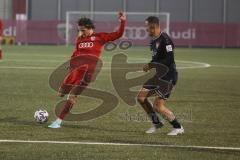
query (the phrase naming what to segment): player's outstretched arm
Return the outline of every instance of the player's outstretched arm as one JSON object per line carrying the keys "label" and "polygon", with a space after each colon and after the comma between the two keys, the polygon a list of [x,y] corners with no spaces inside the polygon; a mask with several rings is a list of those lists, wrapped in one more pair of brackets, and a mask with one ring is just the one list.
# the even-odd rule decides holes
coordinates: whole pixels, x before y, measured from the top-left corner
{"label": "player's outstretched arm", "polygon": [[118,18],[120,22],[119,26],[117,31],[109,33],[105,33],[103,34],[103,38],[105,42],[113,41],[120,38],[120,36],[121,38],[124,32],[125,27],[126,17],[123,12],[119,11],[121,12],[118,12]]}
{"label": "player's outstretched arm", "polygon": [[118,14],[120,22],[122,21],[126,21],[126,15],[123,15],[125,14],[121,11],[119,11]]}

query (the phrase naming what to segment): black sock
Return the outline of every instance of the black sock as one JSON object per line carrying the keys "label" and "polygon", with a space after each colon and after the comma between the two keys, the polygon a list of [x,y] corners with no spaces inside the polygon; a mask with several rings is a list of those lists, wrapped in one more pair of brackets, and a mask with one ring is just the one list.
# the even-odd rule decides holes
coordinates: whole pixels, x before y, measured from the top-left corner
{"label": "black sock", "polygon": [[181,128],[181,124],[177,121],[176,117],[173,121],[169,122],[173,127],[174,128]]}
{"label": "black sock", "polygon": [[153,124],[159,128],[163,126],[162,121],[161,123],[156,113],[154,112],[148,114],[151,119]]}

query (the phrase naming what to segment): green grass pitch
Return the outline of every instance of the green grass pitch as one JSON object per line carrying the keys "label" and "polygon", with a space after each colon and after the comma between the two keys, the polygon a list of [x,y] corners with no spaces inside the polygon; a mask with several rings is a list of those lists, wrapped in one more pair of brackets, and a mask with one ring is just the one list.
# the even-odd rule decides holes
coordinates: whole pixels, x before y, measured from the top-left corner
{"label": "green grass pitch", "polygon": [[[74,47],[56,46],[3,46],[4,51],[3,60],[0,60],[0,84],[1,88],[0,97],[0,140],[21,140],[46,141],[102,142],[139,144],[162,144],[166,145],[230,147],[239,148],[240,146],[240,72],[240,49],[201,49],[177,48],[175,52],[175,57],[179,73],[179,80],[176,88],[172,95],[168,101],[167,106],[174,111],[182,123],[185,129],[186,134],[175,137],[170,137],[166,135],[171,129],[171,126],[165,122],[165,127],[154,134],[149,135],[144,133],[150,126],[143,111],[138,105],[134,106],[129,106],[123,101],[119,97],[111,82],[110,71],[110,65],[112,56],[119,52],[126,52],[129,62],[148,62],[151,56],[148,48],[140,47],[135,47],[125,51],[120,50],[116,50],[112,52],[103,52],[102,59],[106,62],[96,81],[90,86],[112,93],[120,99],[118,106],[111,112],[96,119],[84,122],[64,122],[62,128],[58,129],[48,129],[47,126],[51,121],[55,119],[54,112],[54,105],[61,99],[56,96],[56,92],[49,87],[48,79],[53,70],[63,63],[68,60]],[[7,143],[0,142],[0,160],[33,159],[56,159],[60,160],[71,159],[104,159],[137,160],[141,159],[148,160],[158,159],[165,160],[177,160],[182,159],[186,160],[239,159],[240,155],[240,151],[204,149],[136,146],[117,146],[74,144],[21,143]],[[83,97],[79,97],[77,103],[72,111],[76,113],[87,111],[97,106],[101,101],[90,98]],[[34,122],[33,115],[36,109],[41,108],[46,109],[51,116],[47,124],[38,124]],[[206,68],[206,64],[212,65]],[[195,62],[205,63],[200,64]]]}

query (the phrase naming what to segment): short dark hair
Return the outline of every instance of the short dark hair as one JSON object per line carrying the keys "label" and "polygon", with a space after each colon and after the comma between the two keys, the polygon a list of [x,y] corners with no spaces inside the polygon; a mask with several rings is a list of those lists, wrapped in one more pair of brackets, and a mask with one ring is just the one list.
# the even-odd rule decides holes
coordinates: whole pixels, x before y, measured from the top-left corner
{"label": "short dark hair", "polygon": [[159,18],[155,16],[150,16],[147,18],[146,18],[145,22],[146,21],[151,24],[155,24],[159,26]]}
{"label": "short dark hair", "polygon": [[83,26],[89,29],[94,29],[95,27],[91,19],[84,17],[83,17],[79,19],[78,22],[78,26]]}

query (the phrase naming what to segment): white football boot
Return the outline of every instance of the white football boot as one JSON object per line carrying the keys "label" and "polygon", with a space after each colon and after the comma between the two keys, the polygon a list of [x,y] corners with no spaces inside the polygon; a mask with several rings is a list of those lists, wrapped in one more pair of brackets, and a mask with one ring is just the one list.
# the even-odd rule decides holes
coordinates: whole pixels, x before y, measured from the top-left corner
{"label": "white football boot", "polygon": [[156,132],[156,130],[162,127],[164,125],[162,124],[153,124],[152,127],[151,127],[144,133],[150,134]]}
{"label": "white football boot", "polygon": [[166,135],[172,136],[175,136],[179,134],[183,134],[184,133],[184,129],[181,125],[181,128],[175,128],[170,132]]}
{"label": "white football boot", "polygon": [[58,118],[59,119],[57,119],[48,126],[48,128],[52,128],[56,129],[57,128],[61,128],[61,124],[62,120]]}

